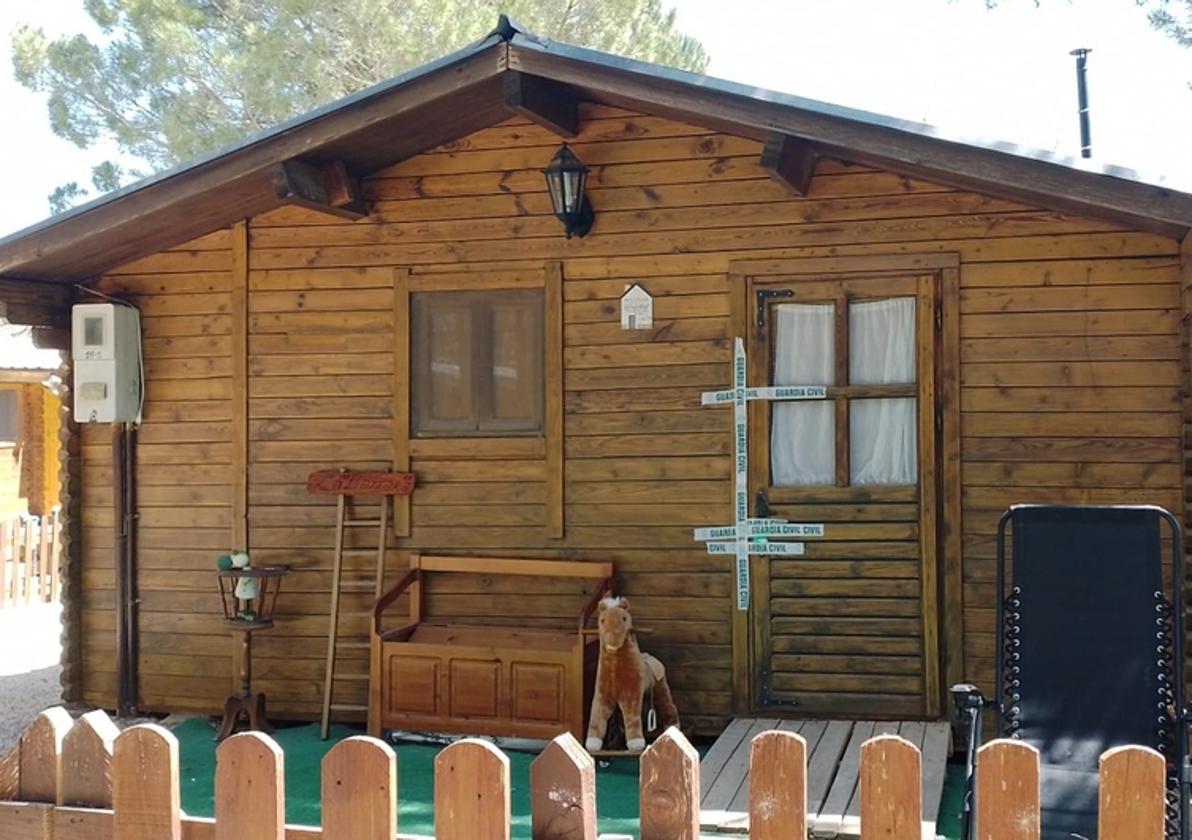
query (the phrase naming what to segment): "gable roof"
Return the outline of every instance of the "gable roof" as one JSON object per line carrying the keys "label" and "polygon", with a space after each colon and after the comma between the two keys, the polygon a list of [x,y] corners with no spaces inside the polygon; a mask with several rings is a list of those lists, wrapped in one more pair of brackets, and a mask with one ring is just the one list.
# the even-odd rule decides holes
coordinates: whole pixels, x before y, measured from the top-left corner
{"label": "gable roof", "polygon": [[664,67],[539,38],[501,17],[495,31],[471,46],[191,162],[165,171],[0,240],[0,277],[75,283],[132,259],[154,253],[280,205],[270,178],[275,165],[298,158],[313,164],[341,161],[353,172],[364,175],[510,117],[503,93],[503,78],[514,73],[553,81],[580,99],[624,107],[761,140],[776,131],[801,139],[820,153],[995,196],[1116,221],[1138,229],[1182,239],[1192,227],[1192,194],[1146,183],[1135,172],[1117,167],[1094,167],[1077,160],[1003,143],[982,145],[945,138],[929,126]]}

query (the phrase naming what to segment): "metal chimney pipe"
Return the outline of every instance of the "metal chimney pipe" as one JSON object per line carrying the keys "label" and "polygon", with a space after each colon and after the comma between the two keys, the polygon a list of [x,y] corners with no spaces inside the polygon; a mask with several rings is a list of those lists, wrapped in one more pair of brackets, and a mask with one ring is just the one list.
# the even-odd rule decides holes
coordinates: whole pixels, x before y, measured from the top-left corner
{"label": "metal chimney pipe", "polygon": [[1091,158],[1091,144],[1089,110],[1088,93],[1086,73],[1087,67],[1087,56],[1093,50],[1086,48],[1076,48],[1069,53],[1076,57],[1076,67],[1081,148],[1081,158]]}

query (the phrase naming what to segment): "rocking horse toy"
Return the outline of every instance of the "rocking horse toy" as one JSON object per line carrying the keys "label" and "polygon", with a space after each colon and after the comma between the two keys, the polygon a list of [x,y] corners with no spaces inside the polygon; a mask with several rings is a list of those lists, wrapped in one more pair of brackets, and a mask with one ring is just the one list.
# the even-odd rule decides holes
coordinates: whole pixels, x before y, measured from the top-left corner
{"label": "rocking horse toy", "polygon": [[641,651],[636,640],[626,598],[607,597],[600,601],[597,620],[600,648],[590,720],[585,746],[590,753],[603,749],[610,719],[615,709],[620,709],[624,725],[627,750],[640,753],[646,746],[642,715],[643,701],[648,701],[650,714],[656,714],[659,731],[679,723],[679,715],[673,701],[663,665],[658,659]]}

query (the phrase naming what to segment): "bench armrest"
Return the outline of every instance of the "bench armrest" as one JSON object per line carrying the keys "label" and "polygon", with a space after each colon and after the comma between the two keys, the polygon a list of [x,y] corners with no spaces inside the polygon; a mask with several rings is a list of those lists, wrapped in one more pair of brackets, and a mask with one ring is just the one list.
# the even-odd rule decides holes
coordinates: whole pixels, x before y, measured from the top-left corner
{"label": "bench armrest", "polygon": [[583,606],[577,620],[577,631],[582,634],[601,599],[612,592],[612,577],[607,577],[602,579]]}
{"label": "bench armrest", "polygon": [[414,583],[420,579],[421,573],[420,569],[410,569],[395,586],[376,600],[372,609],[373,631],[377,636],[381,634],[381,618],[384,611],[395,601]]}

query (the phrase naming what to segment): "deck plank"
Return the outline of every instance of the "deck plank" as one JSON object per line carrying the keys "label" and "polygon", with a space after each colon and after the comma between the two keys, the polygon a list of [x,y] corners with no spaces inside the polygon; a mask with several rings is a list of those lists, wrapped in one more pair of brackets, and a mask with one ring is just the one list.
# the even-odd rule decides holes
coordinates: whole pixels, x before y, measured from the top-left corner
{"label": "deck plank", "polygon": [[[838,830],[837,838],[860,838],[860,818],[861,796],[859,782],[859,768],[858,770],[858,782],[854,787],[853,792]],[[897,722],[883,721],[875,724],[873,728],[872,737],[883,735],[897,735],[901,734],[902,727],[908,725]],[[915,744],[917,749],[919,744]]]}
{"label": "deck plank", "polygon": [[924,824],[923,837],[935,837],[946,772],[947,759],[950,752],[952,732],[950,724],[943,722],[927,723],[924,739],[923,762],[922,817]]}
{"label": "deck plank", "polygon": [[831,840],[838,835],[858,783],[861,745],[872,736],[875,724],[871,721],[858,721],[853,726],[852,733],[827,797],[811,831],[812,836],[818,840]]}
{"label": "deck plank", "polygon": [[701,807],[710,807],[707,801],[708,793],[730,757],[747,733],[752,723],[752,718],[735,718],[716,740],[701,762]]}
{"label": "deck plank", "polygon": [[899,734],[923,752],[923,839],[934,839],[952,731],[946,722],[864,722],[761,718],[735,718],[705,756],[701,769],[701,831],[740,834],[749,832],[749,752],[753,737],[772,728],[802,735],[807,745],[808,824],[810,835],[818,840],[846,840],[859,837],[859,760],[861,743],[878,734]]}
{"label": "deck plank", "polygon": [[818,816],[827,797],[838,766],[852,734],[853,724],[848,721],[831,721],[826,724],[824,732],[813,750],[808,748],[808,822],[810,826]]}

